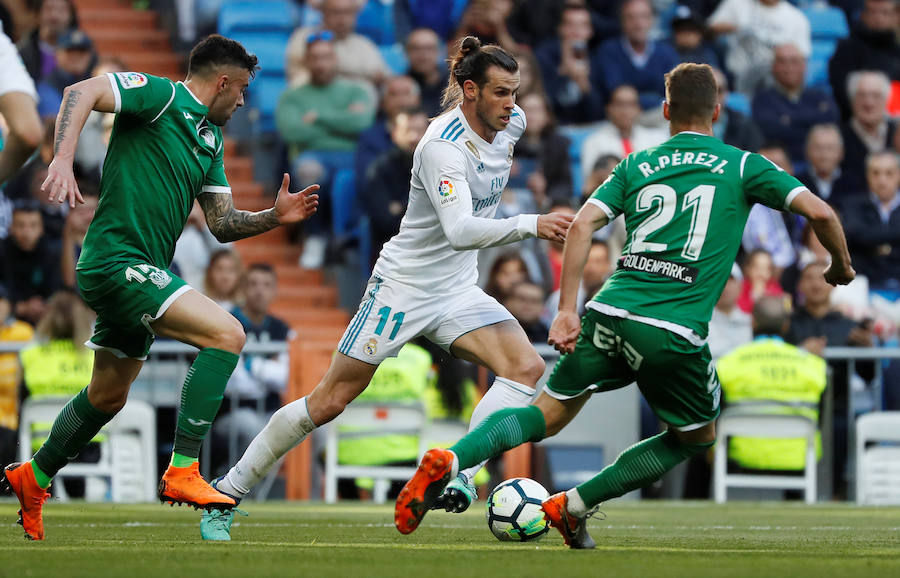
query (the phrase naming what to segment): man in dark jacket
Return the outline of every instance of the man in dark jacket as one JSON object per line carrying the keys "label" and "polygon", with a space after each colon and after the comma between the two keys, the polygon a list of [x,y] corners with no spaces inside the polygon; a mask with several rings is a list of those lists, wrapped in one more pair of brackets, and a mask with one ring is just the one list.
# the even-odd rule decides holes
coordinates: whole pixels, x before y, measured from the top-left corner
{"label": "man in dark jacket", "polygon": [[18,48],[23,61],[29,74],[36,84],[47,77],[56,67],[55,50],[58,38],[67,30],[78,27],[77,14],[72,0],[41,0],[37,3],[38,21],[38,27],[29,35],[19,41]]}
{"label": "man in dark jacket", "polygon": [[848,119],[851,114],[850,99],[847,92],[847,78],[850,72],[857,70],[881,70],[893,81],[900,81],[900,46],[895,33],[897,26],[897,0],[866,0],[860,19],[859,25],[852,31],[850,36],[839,43],[829,63],[829,79],[835,99],[840,109],[843,118]]}
{"label": "man in dark jacket", "polygon": [[763,146],[765,139],[759,127],[754,123],[752,119],[740,112],[726,106],[726,102],[728,94],[728,84],[725,75],[719,69],[714,69],[718,87],[718,100],[720,107],[720,113],[718,119],[713,125],[714,136],[726,143],[741,149],[756,152]]}

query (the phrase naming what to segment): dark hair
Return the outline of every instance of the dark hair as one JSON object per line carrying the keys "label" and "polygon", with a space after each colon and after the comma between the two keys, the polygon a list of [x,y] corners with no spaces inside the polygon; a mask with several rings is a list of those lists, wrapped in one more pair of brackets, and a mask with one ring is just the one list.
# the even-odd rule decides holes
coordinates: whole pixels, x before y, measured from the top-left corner
{"label": "dark hair", "polygon": [[789,314],[785,297],[771,296],[763,296],[756,301],[753,308],[753,323],[754,335],[770,335],[781,336],[785,330],[785,326],[789,319]]}
{"label": "dark hair", "polygon": [[473,36],[467,36],[460,41],[456,54],[450,61],[450,73],[447,86],[443,93],[441,105],[445,111],[462,102],[463,98],[462,88],[467,79],[475,82],[477,86],[483,87],[487,80],[487,71],[489,67],[496,66],[510,73],[518,71],[518,64],[514,58],[501,47],[494,45],[482,46],[480,40]]}
{"label": "dark hair", "polygon": [[246,274],[248,277],[250,273],[255,272],[262,272],[267,273],[271,275],[277,279],[277,275],[275,270],[273,266],[267,263],[253,263],[246,268]]}
{"label": "dark hair", "polygon": [[604,168],[611,163],[615,166],[620,162],[621,162],[621,158],[616,155],[612,154],[603,154],[596,159],[593,165],[591,170],[594,171]]}
{"label": "dark hair", "polygon": [[194,74],[205,75],[218,66],[233,66],[248,70],[252,78],[258,69],[258,60],[256,56],[248,53],[242,44],[236,41],[217,34],[212,34],[200,41],[190,52],[188,67],[188,77]]}
{"label": "dark hair", "polygon": [[13,202],[12,214],[20,212],[35,213],[42,213],[42,206],[38,200],[31,198],[26,198],[24,199],[19,199]]}
{"label": "dark hair", "polygon": [[526,262],[519,253],[510,251],[502,254],[497,257],[493,263],[489,271],[487,283],[485,287],[485,292],[489,295],[499,300],[505,298],[500,289],[496,281],[496,277],[501,268],[507,263],[515,261],[520,264],[525,273],[525,279],[530,281],[530,276]]}
{"label": "dark hair", "polygon": [[717,83],[712,69],[708,64],[681,63],[665,75],[666,98],[669,108],[670,120],[673,124],[710,123],[717,103]]}
{"label": "dark hair", "polygon": [[590,16],[590,10],[583,0],[568,0],[561,3],[556,12],[556,27],[559,27],[562,23],[566,13],[572,11],[587,12]]}

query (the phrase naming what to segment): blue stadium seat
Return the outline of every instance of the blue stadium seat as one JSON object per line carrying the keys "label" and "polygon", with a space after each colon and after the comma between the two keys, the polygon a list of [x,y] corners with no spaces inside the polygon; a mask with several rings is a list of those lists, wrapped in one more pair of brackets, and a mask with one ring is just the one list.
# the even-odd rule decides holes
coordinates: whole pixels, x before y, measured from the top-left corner
{"label": "blue stadium seat", "polygon": [[806,81],[808,86],[818,88],[830,90],[830,85],[828,79],[828,57],[823,58],[814,56],[809,59],[807,64]]}
{"label": "blue stadium seat", "polygon": [[583,169],[581,165],[581,152],[583,143],[594,130],[595,126],[564,126],[560,127],[560,132],[570,140],[569,151],[570,166],[573,183],[573,195],[580,198],[583,181],[582,174]]}
{"label": "blue stadium seat", "polygon": [[811,58],[819,58],[829,60],[836,50],[837,41],[833,39],[817,39],[812,41],[812,47]]}
{"label": "blue stadium seat", "polygon": [[393,11],[393,2],[381,0],[368,0],[363,7],[358,16],[356,32],[367,37],[380,46],[390,45],[395,42],[395,37]]}
{"label": "blue stadium seat", "polygon": [[[230,37],[242,43],[248,51],[258,56],[260,69],[259,76],[284,76],[286,68],[285,56],[286,48],[291,33],[287,31],[242,31],[233,33]],[[253,83],[251,83],[251,91],[253,88]]]}
{"label": "blue stadium seat", "polygon": [[222,7],[219,15],[218,26],[219,33],[230,37],[237,32],[248,31],[291,31],[299,24],[301,14],[295,3],[285,0],[263,0],[254,2],[245,1],[233,2],[226,2]]}
{"label": "blue stadium seat", "polygon": [[259,111],[259,116],[256,126],[256,132],[260,134],[269,134],[276,132],[275,121],[275,111],[281,95],[287,87],[286,81],[283,76],[271,76],[261,75],[251,82],[249,90],[249,105]]}
{"label": "blue stadium seat", "polygon": [[408,69],[408,63],[403,46],[398,43],[386,46],[379,46],[380,53],[386,64],[393,74],[397,75],[401,75],[406,73]]}
{"label": "blue stadium seat", "polygon": [[844,12],[840,9],[823,3],[818,3],[801,9],[809,21],[813,39],[830,39],[834,40],[846,37],[849,33],[849,29]]}
{"label": "blue stadium seat", "polygon": [[743,94],[735,92],[729,92],[729,93],[726,99],[726,107],[735,110],[744,114],[750,116],[752,112],[751,107],[751,103],[748,97]]}

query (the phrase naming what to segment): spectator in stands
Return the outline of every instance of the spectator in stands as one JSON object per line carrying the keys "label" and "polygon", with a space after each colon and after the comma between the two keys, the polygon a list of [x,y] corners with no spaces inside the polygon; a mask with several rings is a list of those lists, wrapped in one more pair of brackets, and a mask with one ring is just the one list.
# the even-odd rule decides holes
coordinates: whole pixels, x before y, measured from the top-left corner
{"label": "spectator in stands", "polygon": [[44,235],[40,204],[29,199],[15,202],[9,237],[0,243],[0,282],[7,287],[16,317],[32,324],[36,324],[44,314],[47,299],[61,286],[60,277],[60,258],[58,249],[53,249]]}
{"label": "spectator in stands", "polygon": [[384,82],[381,92],[380,110],[373,124],[359,134],[356,148],[354,165],[357,183],[362,183],[369,168],[376,159],[384,153],[391,149],[392,143],[391,132],[395,116],[401,111],[419,107],[421,103],[419,87],[410,76],[395,76],[389,78]]}
{"label": "spectator in stands", "polygon": [[840,41],[829,63],[829,79],[835,99],[845,120],[851,116],[852,110],[847,81],[851,72],[861,70],[877,70],[882,72],[892,81],[900,81],[900,46],[896,34],[898,23],[897,0],[865,0],[859,22],[848,37]]}
{"label": "spectator in stands", "polygon": [[177,269],[179,276],[194,288],[203,287],[207,269],[212,255],[223,250],[227,250],[230,244],[226,243],[220,243],[210,231],[199,203],[195,203],[189,214],[182,234],[177,241],[172,263]]}
{"label": "spectator in stands", "polygon": [[76,204],[75,208],[71,209],[66,217],[65,224],[63,230],[60,256],[61,274],[61,282],[63,287],[70,288],[76,288],[76,265],[81,252],[84,239],[97,207],[99,199],[99,192],[94,186],[82,182],[79,189],[84,199],[84,204]]}
{"label": "spectator in stands", "polygon": [[506,22],[513,9],[513,0],[469,0],[455,35],[456,40],[471,36],[478,37],[484,45],[489,44],[495,44],[500,46],[510,53],[517,53],[520,47],[510,34]]}
{"label": "spectator in stands", "polygon": [[531,343],[540,344],[547,343],[549,327],[542,319],[545,297],[543,289],[535,283],[524,281],[513,285],[508,294],[502,303],[519,323]]}
{"label": "spectator in stands", "polygon": [[[323,185],[320,194],[326,199],[334,173],[341,168],[353,165],[357,136],[372,124],[374,115],[374,104],[366,90],[354,82],[337,78],[337,61],[331,33],[323,32],[309,37],[309,46],[305,54],[311,82],[287,90],[282,96],[276,109],[276,125],[282,138],[288,146],[294,174],[300,186],[316,183]],[[306,225],[307,236],[301,261],[302,268],[319,269],[323,265],[327,242],[325,234],[329,216],[327,200],[322,205],[326,210]]]}
{"label": "spectator in stands", "polygon": [[854,191],[848,178],[843,173],[840,166],[844,156],[844,145],[840,130],[836,124],[819,124],[812,127],[807,135],[806,150],[806,168],[796,176],[811,192],[838,208]]}
{"label": "spectator in stands", "polygon": [[737,300],[738,307],[747,314],[752,313],[754,304],[763,296],[783,296],[783,291],[779,284],[776,268],[771,255],[764,249],[754,249],[747,254],[744,260],[742,268],[743,280],[740,294]]}
{"label": "spectator in stands", "polygon": [[775,48],[772,66],[773,85],[757,91],[753,99],[753,119],[761,129],[766,139],[780,142],[786,146],[788,154],[794,159],[802,159],[807,133],[814,124],[838,122],[838,114],[836,106],[830,95],[821,89],[806,87],[806,59],[794,44],[783,44]]}
{"label": "spectator in stands", "polygon": [[[105,158],[108,146],[108,138],[107,131],[104,125],[104,120],[114,120],[116,114],[97,111],[91,111],[79,138],[78,146],[76,150],[75,162],[86,175],[99,175]],[[123,62],[116,57],[100,59],[91,72],[90,77],[97,76],[109,73],[122,72],[127,70]]]}
{"label": "spectator in stands", "polygon": [[[546,38],[554,35],[560,12],[568,2],[541,0],[518,0],[507,22],[512,36],[520,43],[526,46],[534,46]],[[608,38],[619,34],[620,26],[617,3],[609,0],[575,0],[570,3],[584,5],[589,11],[595,36],[590,40],[591,48],[594,48]]]}
{"label": "spectator in stands", "polygon": [[[798,299],[797,288],[801,275],[806,266],[816,261],[830,262],[831,256],[814,233],[810,225],[806,223],[801,233],[800,243],[797,249],[797,258],[794,264],[783,271],[779,281],[782,289],[794,299]],[[866,283],[862,277],[860,282]]]}
{"label": "spectator in stands", "polygon": [[517,144],[509,186],[514,186],[517,181],[523,182],[532,193],[538,207],[544,206],[546,198],[569,200],[572,196],[572,177],[568,151],[570,143],[568,138],[559,132],[545,95],[535,92],[519,98],[517,102],[524,112],[527,120],[526,132]]}
{"label": "spectator in stands", "polygon": [[[787,212],[783,213],[760,204],[755,204],[751,209],[742,238],[742,248],[747,253],[762,248],[770,255],[778,272],[776,279],[782,270],[794,263],[796,256],[794,245],[799,239],[804,222],[800,216]],[[790,159],[784,147],[776,143],[770,143],[763,146],[759,152],[779,168],[793,175]],[[749,308],[745,311],[750,312]]]}
{"label": "spectator in stands", "polygon": [[418,143],[424,135],[428,125],[428,118],[420,108],[398,112],[392,124],[392,147],[375,159],[362,179],[363,186],[359,198],[364,211],[370,218],[373,255],[374,260],[384,243],[397,233],[408,203],[409,191],[409,177],[413,163],[413,154]]}
{"label": "spectator in stands", "polygon": [[602,76],[597,75],[599,68],[592,65],[589,44],[593,34],[590,12],[583,4],[567,1],[561,9],[555,38],[548,38],[535,48],[535,54],[547,93],[557,119],[563,124],[592,122],[602,118],[603,109],[602,88]]}
{"label": "spectator in stands", "polygon": [[240,283],[242,272],[241,262],[238,254],[230,249],[222,249],[211,254],[204,281],[204,294],[215,302],[226,311],[230,311],[236,307],[240,299]]}
{"label": "spectator in stands", "polygon": [[409,65],[408,74],[418,85],[421,97],[421,104],[429,118],[438,116],[441,111],[441,101],[443,91],[447,84],[447,73],[446,68],[440,60],[441,48],[439,37],[434,31],[426,28],[417,28],[407,36],[405,44],[405,52]]}
{"label": "spectator in stands", "polygon": [[59,37],[56,47],[56,67],[49,75],[45,76],[37,86],[38,94],[40,98],[38,109],[39,113],[42,117],[54,117],[58,114],[64,89],[70,85],[90,77],[97,58],[94,52],[92,42],[85,32],[73,29],[66,32]]}
{"label": "spectator in stands", "polygon": [[584,204],[588,199],[613,171],[615,167],[622,159],[615,154],[605,154],[597,157],[584,180],[580,204]]}
{"label": "spectator in stands", "polygon": [[[600,289],[612,273],[614,268],[610,253],[610,247],[606,241],[593,239],[585,265],[579,290],[576,300],[576,309],[579,314],[583,314],[585,305]],[[555,317],[558,312],[560,294],[558,290],[551,293],[545,304],[543,319],[549,325]]]}
{"label": "spectator in stands", "polygon": [[855,269],[868,278],[871,289],[900,289],[900,190],[900,160],[892,150],[869,154],[866,165],[866,173],[869,193],[847,201],[843,208],[843,218],[845,230]]}
{"label": "spectator in stands", "polygon": [[520,84],[517,98],[520,99],[527,95],[534,93],[539,93],[550,99],[544,88],[540,65],[535,55],[530,51],[523,51],[516,54],[515,57],[519,65]]}
{"label": "spectator in stands", "polygon": [[[783,340],[789,324],[789,309],[784,301],[776,298],[764,298],[757,303],[753,311],[753,341],[741,346],[718,360],[717,369],[725,406],[733,408],[743,407],[755,413],[782,415],[799,415],[818,423],[820,399],[827,385],[826,368],[823,360]],[[805,469],[806,440],[802,438],[776,439],[747,438],[735,436],[729,440],[728,458],[742,468],[757,470],[794,471]]]}
{"label": "spectator in stands", "polygon": [[879,71],[857,71],[850,74],[847,79],[847,91],[851,102],[852,116],[841,128],[845,149],[845,154],[842,169],[856,190],[863,190],[866,186],[865,176],[866,172],[865,163],[868,154],[885,150],[893,141],[896,124],[887,117],[886,105],[890,90],[890,82],[887,76]]}
{"label": "spectator in stands", "polygon": [[[8,463],[16,458],[17,443],[19,384],[21,380],[21,375],[20,367],[16,353],[0,353],[0,458]],[[33,330],[30,324],[15,319],[12,315],[12,305],[6,287],[0,283],[0,342],[26,342],[31,340],[33,336]]]}
{"label": "spectator in stands", "polygon": [[398,41],[408,37],[413,31],[424,29],[433,30],[441,40],[447,41],[451,39],[455,33],[464,8],[464,4],[455,0],[430,0],[426,1],[408,0],[394,0],[394,21],[395,35]]}
{"label": "spectator in stands", "polygon": [[339,78],[363,82],[370,91],[388,75],[388,69],[376,45],[369,39],[354,32],[361,4],[355,0],[325,0],[322,4],[322,26],[318,29],[307,27],[299,28],[292,34],[286,49],[287,80],[290,86],[295,87],[311,81],[312,71],[306,53],[312,45],[310,38],[319,35],[323,31],[331,32],[333,36],[332,43],[336,58],[335,73]]}
{"label": "spectator in stands", "polygon": [[672,44],[678,56],[680,62],[707,63],[714,68],[721,68],[718,56],[711,46],[705,42],[706,26],[701,16],[689,5],[681,4],[676,9],[671,22],[672,34]]}
{"label": "spectator in stands", "polygon": [[665,97],[664,75],[680,62],[678,55],[668,43],[651,39],[650,33],[654,26],[655,18],[650,0],[624,0],[621,6],[622,35],[605,41],[599,48],[593,61],[595,65],[602,69],[602,86],[607,97],[611,98],[614,90],[622,85],[631,85],[638,91],[641,110],[658,110]]}
{"label": "spectator in stands", "polygon": [[[822,357],[825,346],[872,347],[875,342],[869,322],[858,323],[835,310],[831,304],[831,295],[834,288],[824,281],[823,273],[828,263],[823,261],[816,261],[806,266],[803,270],[797,286],[798,300],[790,319],[790,328],[785,338],[788,342]],[[847,360],[829,360],[828,365],[832,371],[832,386],[834,397],[834,478],[836,495],[843,495],[845,482],[844,472],[847,450],[846,439],[847,433],[847,399],[849,386]],[[871,379],[874,374],[874,365],[866,362],[855,363],[857,375],[864,379]]]}
{"label": "spectator in stands", "polygon": [[621,85],[613,90],[606,107],[606,120],[598,124],[596,129],[583,143],[581,153],[582,171],[586,177],[598,158],[605,155],[613,155],[622,158],[633,152],[660,144],[668,139],[668,130],[662,127],[652,128],[641,126],[638,122],[641,112],[640,96],[636,88],[629,85]]}
{"label": "spectator in stands", "polygon": [[73,0],[39,0],[36,4],[38,15],[38,27],[18,44],[19,52],[28,72],[36,84],[49,76],[56,66],[55,47],[60,36],[68,30],[78,27],[77,13]]}
{"label": "spectator in stands", "polygon": [[484,289],[487,294],[502,302],[509,293],[512,287],[521,282],[530,281],[527,264],[523,258],[516,252],[507,252],[499,255],[493,262],[489,271],[486,285]]}
{"label": "spectator in stands", "polygon": [[713,134],[725,143],[741,149],[756,152],[763,146],[765,139],[760,129],[749,116],[728,106],[729,85],[725,75],[720,69],[713,69],[717,81],[718,101],[720,112],[718,119],[713,123]]}
{"label": "spectator in stands", "polygon": [[[270,415],[281,406],[283,392],[288,379],[289,357],[287,352],[273,354],[242,353],[240,361],[228,382],[222,408],[212,431],[216,465],[224,463],[228,457],[230,436],[235,435],[237,442],[234,455],[240,455],[252,439],[266,424]],[[248,345],[286,342],[294,337],[294,333],[284,321],[270,314],[271,306],[277,294],[277,276],[273,267],[265,263],[256,263],[249,266],[242,281],[244,304],[231,310],[244,329]]]}
{"label": "spectator in stands", "polygon": [[[559,290],[562,270],[562,263],[564,243],[555,241],[548,241],[542,244],[546,249],[544,253],[538,257],[545,261],[546,267],[549,271],[549,282],[548,293]],[[574,216],[576,212],[572,206],[571,201],[567,200],[559,200],[551,206],[549,212],[557,212]]]}
{"label": "spectator in stands", "polygon": [[743,289],[743,275],[739,266],[735,263],[732,268],[731,273],[713,311],[709,324],[708,342],[711,356],[715,360],[728,353],[737,347],[750,342],[753,336],[751,316],[740,308],[737,303]]}
{"label": "spectator in stands", "polygon": [[786,0],[724,0],[707,21],[711,32],[718,35],[728,35],[728,49],[725,64],[735,80],[734,90],[750,95],[769,78],[775,47],[789,43],[795,44],[804,58],[809,58],[811,51],[811,34],[809,22],[804,13]]}

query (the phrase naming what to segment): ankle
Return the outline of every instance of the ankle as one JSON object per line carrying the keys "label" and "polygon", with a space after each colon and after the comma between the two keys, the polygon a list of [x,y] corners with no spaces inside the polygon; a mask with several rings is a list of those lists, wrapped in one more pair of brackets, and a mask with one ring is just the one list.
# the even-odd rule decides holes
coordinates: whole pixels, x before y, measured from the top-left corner
{"label": "ankle", "polygon": [[566,492],[566,509],[568,514],[576,518],[582,518],[587,514],[588,508],[580,494],[578,492],[577,488],[572,488]]}

